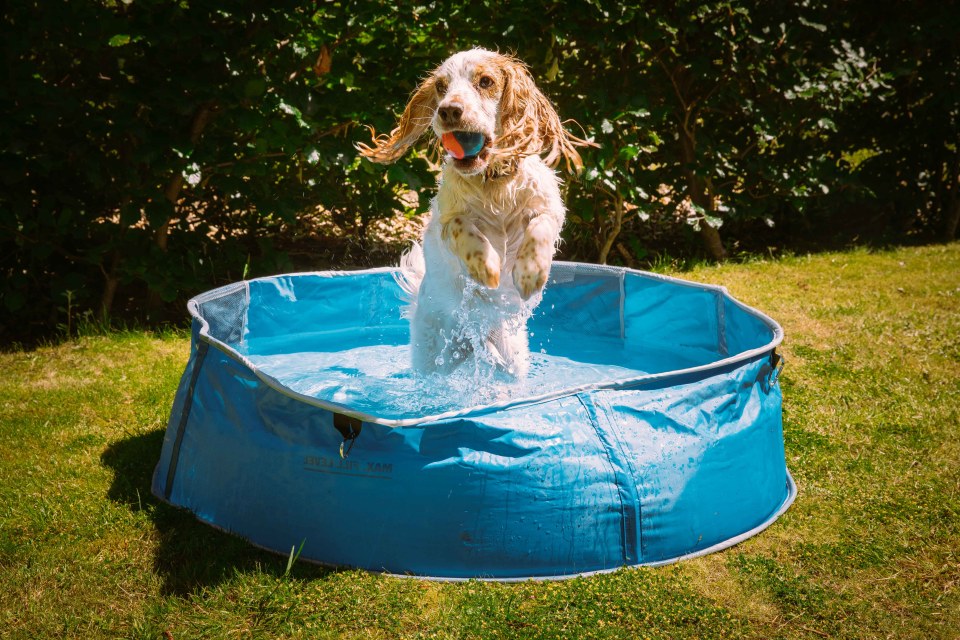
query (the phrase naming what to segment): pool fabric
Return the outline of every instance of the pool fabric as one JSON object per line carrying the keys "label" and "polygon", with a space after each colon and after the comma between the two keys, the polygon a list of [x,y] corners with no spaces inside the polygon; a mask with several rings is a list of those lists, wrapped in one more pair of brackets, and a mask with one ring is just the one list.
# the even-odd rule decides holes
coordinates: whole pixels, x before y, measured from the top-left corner
{"label": "pool fabric", "polygon": [[533,363],[530,381],[496,380],[474,395],[436,375],[425,382],[407,369],[409,326],[401,315],[403,300],[392,269],[294,274],[244,281],[199,295],[187,304],[193,319],[190,355],[174,401],[152,487],[158,498],[192,512],[202,521],[283,555],[302,546],[300,558],[318,563],[440,579],[552,579],[669,562],[726,548],[764,529],[789,507],[797,492],[785,465],[779,384],[781,328],[772,319],[734,299],[725,289],[622,268],[557,262],[541,303],[529,321]]}

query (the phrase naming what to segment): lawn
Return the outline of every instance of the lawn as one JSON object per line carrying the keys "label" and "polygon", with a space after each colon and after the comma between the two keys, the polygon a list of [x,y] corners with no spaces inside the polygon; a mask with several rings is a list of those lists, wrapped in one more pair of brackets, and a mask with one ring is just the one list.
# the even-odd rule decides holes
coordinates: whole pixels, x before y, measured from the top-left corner
{"label": "lawn", "polygon": [[188,353],[187,334],[133,331],[88,335],[41,348],[0,354],[0,442],[0,638],[510,638],[959,638],[960,627],[960,243],[876,252],[863,250],[696,268],[673,275],[727,286],[735,296],[778,320],[785,327],[784,422],[787,463],[799,487],[799,499],[784,516],[762,534],[724,552],[662,568],[624,570],[608,575],[557,582],[444,584],[317,568],[262,552],[154,499],[149,488],[173,395]]}

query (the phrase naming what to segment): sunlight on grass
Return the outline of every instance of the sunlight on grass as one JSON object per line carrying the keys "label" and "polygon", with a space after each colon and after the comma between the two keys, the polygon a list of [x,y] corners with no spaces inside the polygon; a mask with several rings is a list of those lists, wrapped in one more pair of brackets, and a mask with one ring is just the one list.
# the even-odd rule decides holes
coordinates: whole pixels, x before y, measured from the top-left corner
{"label": "sunlight on grass", "polygon": [[735,297],[775,318],[785,328],[784,429],[788,465],[799,486],[798,502],[771,528],[731,550],[665,568],[633,570],[563,582],[504,584],[444,584],[391,578],[360,572],[336,572],[297,563],[287,572],[288,558],[266,554],[154,499],[149,488],[172,398],[189,351],[188,335],[128,332],[87,336],[34,350],[0,354],[5,375],[0,387],[0,635],[16,638],[74,637],[97,638],[229,637],[298,638],[725,638],[729,637],[838,638],[960,638],[960,244],[879,252],[858,251],[694,268],[675,276],[727,286]]}

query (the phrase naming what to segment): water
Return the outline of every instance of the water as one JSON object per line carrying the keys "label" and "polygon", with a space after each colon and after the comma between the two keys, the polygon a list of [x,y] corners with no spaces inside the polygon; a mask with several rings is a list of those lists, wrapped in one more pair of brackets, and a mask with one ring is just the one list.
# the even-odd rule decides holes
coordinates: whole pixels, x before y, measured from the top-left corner
{"label": "water", "polygon": [[[354,410],[386,419],[406,419],[457,411],[504,401],[516,401],[586,385],[607,383],[657,372],[687,367],[696,363],[675,353],[650,348],[627,351],[620,340],[549,335],[541,340],[531,337],[530,367],[527,376],[517,379],[478,358],[470,358],[452,371],[422,375],[415,373],[410,366],[410,347],[402,341],[404,336],[384,334],[356,336],[333,334],[287,335],[281,340],[252,340],[244,343],[240,351],[257,367],[289,388],[306,396],[347,406]],[[574,347],[577,354],[576,359],[561,354]],[[369,344],[374,337],[379,343]]]}

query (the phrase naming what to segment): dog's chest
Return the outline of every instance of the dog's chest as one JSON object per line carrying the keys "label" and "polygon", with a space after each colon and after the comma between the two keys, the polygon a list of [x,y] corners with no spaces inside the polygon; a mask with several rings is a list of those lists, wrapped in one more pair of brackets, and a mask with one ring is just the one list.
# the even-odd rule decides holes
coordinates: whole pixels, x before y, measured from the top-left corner
{"label": "dog's chest", "polygon": [[504,257],[514,254],[522,240],[525,229],[537,209],[535,192],[517,185],[516,181],[506,180],[479,182],[471,184],[464,180],[442,181],[435,203],[440,223],[445,225],[455,218],[466,218],[475,225],[478,229]]}

